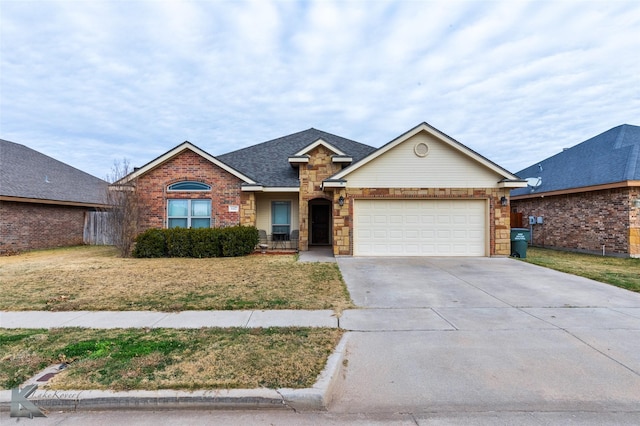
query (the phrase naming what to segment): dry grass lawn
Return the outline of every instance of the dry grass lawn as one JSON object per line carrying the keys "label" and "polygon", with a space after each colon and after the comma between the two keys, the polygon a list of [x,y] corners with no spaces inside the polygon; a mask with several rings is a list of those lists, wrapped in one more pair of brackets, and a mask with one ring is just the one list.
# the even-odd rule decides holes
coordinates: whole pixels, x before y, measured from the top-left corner
{"label": "dry grass lawn", "polygon": [[333,309],[339,311],[352,305],[337,265],[328,263],[297,263],[294,255],[254,255],[236,258],[193,259],[179,258],[148,259],[120,258],[112,247],[81,246],[77,247],[29,252],[14,256],[0,257],[0,310],[151,310],[164,311],[254,309]]}
{"label": "dry grass lawn", "polygon": [[228,329],[205,328],[201,329],[117,329],[105,330],[67,328],[47,330],[22,329],[0,330],[0,389],[15,388],[47,366],[64,362],[69,366],[45,385],[50,389],[106,389],[119,390],[140,389],[149,390],[162,389],[279,388],[283,387],[298,388],[311,387],[343,332],[337,329],[308,328]]}

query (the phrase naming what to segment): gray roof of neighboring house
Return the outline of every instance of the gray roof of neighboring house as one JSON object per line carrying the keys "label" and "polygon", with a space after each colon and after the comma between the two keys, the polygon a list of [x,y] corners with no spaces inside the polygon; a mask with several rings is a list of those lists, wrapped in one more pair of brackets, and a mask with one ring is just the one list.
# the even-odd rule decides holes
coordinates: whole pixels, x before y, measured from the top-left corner
{"label": "gray roof of neighboring house", "polygon": [[216,156],[217,159],[232,167],[265,186],[276,187],[299,187],[298,170],[289,163],[288,158],[304,148],[320,139],[342,151],[353,158],[354,163],[373,152],[376,148],[312,128],[307,130],[292,134],[225,154]]}
{"label": "gray roof of neighboring house", "polygon": [[63,203],[84,204],[92,205],[103,204],[106,197],[107,182],[29,148],[23,145],[0,139],[0,196],[55,201]]}
{"label": "gray roof of neighboring house", "polygon": [[634,180],[640,180],[640,126],[624,124],[609,130],[544,160],[538,162],[516,173],[520,178],[541,178],[541,183],[535,190],[531,187],[516,189],[510,192],[512,196],[523,195],[576,188]]}

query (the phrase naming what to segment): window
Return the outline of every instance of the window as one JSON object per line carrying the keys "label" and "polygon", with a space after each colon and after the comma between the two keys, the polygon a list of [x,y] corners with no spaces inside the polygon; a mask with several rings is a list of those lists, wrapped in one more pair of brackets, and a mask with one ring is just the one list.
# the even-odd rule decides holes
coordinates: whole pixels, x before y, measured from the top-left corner
{"label": "window", "polygon": [[289,235],[291,224],[291,201],[272,201],[272,234],[284,234]]}
{"label": "window", "polygon": [[168,228],[178,227],[187,228],[207,228],[211,227],[211,200],[199,200],[181,199],[179,200],[168,200]]}
{"label": "window", "polygon": [[172,184],[168,186],[168,191],[207,191],[211,190],[211,186],[208,185],[201,182],[193,181],[183,181]]}

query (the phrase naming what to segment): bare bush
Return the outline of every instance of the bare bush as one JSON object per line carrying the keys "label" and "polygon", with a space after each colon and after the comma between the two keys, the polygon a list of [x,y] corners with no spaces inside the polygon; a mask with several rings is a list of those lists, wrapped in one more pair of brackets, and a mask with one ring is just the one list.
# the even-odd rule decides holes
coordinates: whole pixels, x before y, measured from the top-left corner
{"label": "bare bush", "polygon": [[111,174],[106,179],[111,183],[108,189],[107,198],[110,207],[109,224],[109,230],[110,238],[114,245],[118,248],[119,252],[122,257],[130,257],[134,242],[139,230],[139,198],[136,193],[135,180],[131,180],[125,179],[132,171],[129,161],[125,159],[122,161],[115,160]]}

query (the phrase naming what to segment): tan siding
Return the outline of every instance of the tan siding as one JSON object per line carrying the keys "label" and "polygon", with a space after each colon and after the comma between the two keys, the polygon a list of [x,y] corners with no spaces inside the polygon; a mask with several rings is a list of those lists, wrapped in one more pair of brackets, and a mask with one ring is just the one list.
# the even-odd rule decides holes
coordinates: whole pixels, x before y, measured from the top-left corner
{"label": "tan siding", "polygon": [[[398,187],[437,187],[474,188],[480,187],[495,188],[502,177],[470,158],[432,136],[422,132],[395,147],[347,176],[347,187],[393,188]],[[419,143],[427,143],[429,150],[427,157],[418,157],[414,152],[414,147]]]}

